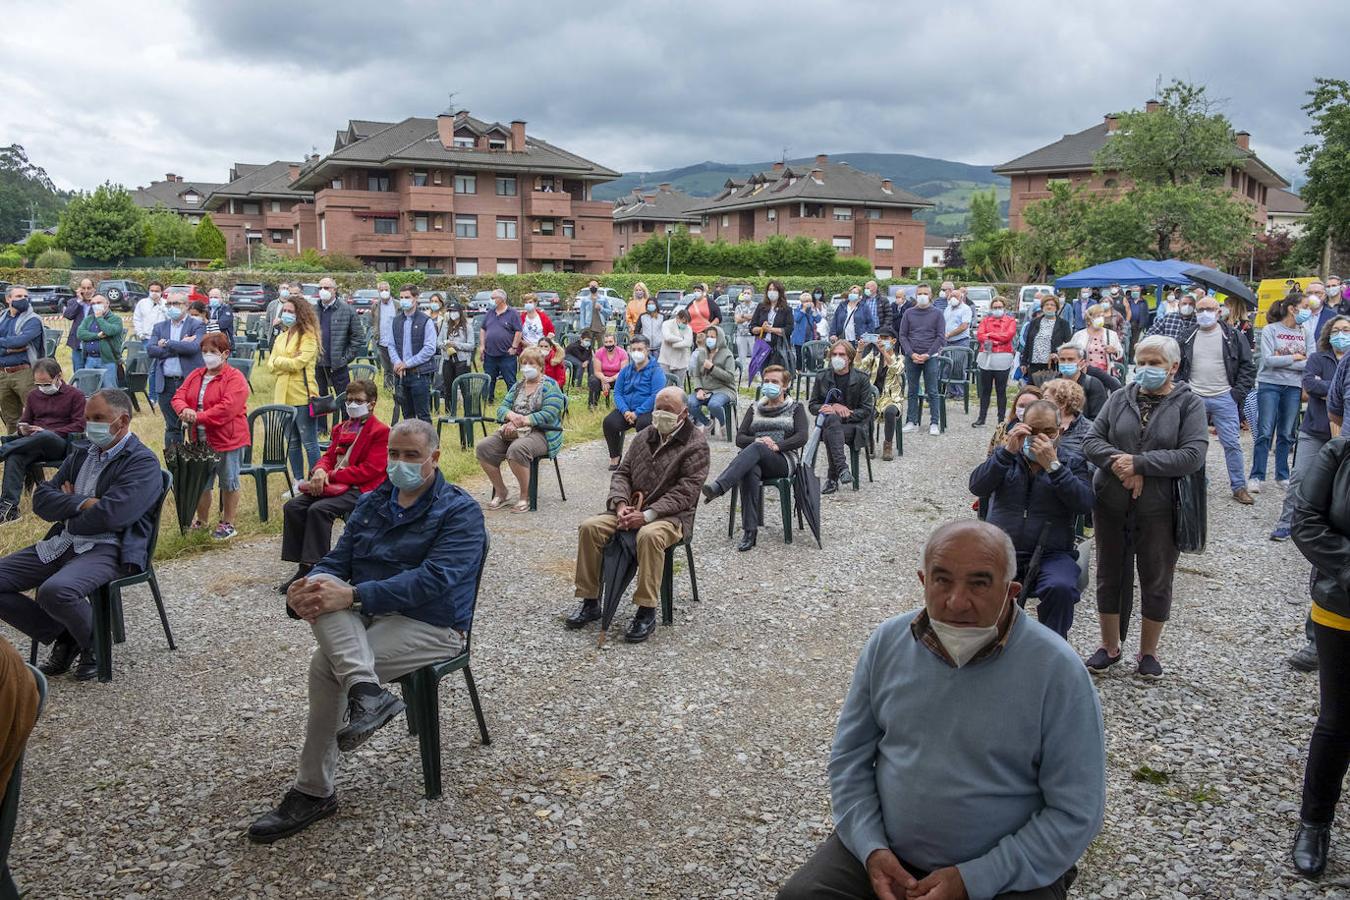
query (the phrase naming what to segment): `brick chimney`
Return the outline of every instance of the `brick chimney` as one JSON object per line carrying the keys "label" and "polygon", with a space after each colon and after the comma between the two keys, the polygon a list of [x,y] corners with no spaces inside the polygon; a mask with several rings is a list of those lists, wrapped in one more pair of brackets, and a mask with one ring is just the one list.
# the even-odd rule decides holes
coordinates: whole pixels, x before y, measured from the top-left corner
{"label": "brick chimney", "polygon": [[168,183],[175,183],[177,179],[174,173],[167,173],[164,180]]}
{"label": "brick chimney", "polygon": [[818,154],[815,158],[815,166],[822,169],[828,160],[828,156],[825,154]]}
{"label": "brick chimney", "polygon": [[818,166],[811,168],[809,175],[812,179],[823,182],[823,169]]}
{"label": "brick chimney", "polygon": [[292,182],[298,178],[300,167],[298,164],[292,164],[288,166],[288,172],[289,178]]}
{"label": "brick chimney", "polygon": [[456,117],[447,112],[443,112],[437,116],[437,135],[440,142],[444,148],[449,149],[453,147],[454,129]]}
{"label": "brick chimney", "polygon": [[777,161],[772,163],[772,172],[781,172],[785,167],[785,163],[781,161]]}
{"label": "brick chimney", "polygon": [[1149,99],[1145,105],[1145,111],[1148,113],[1156,112],[1161,104],[1155,99]]}
{"label": "brick chimney", "polygon": [[672,184],[669,182],[663,182],[658,185],[658,191],[662,193],[670,193],[672,189]]}
{"label": "brick chimney", "polygon": [[510,124],[511,126],[511,150],[517,152],[524,152],[526,148],[526,139],[525,130],[526,122],[523,120],[512,120]]}
{"label": "brick chimney", "polygon": [[882,181],[882,187],[885,192],[890,193],[893,191],[893,184],[892,180],[888,178],[884,178]]}
{"label": "brick chimney", "polygon": [[1117,131],[1119,127],[1119,121],[1117,116],[1113,113],[1109,113],[1104,116],[1104,120],[1107,127],[1107,133],[1113,133]]}
{"label": "brick chimney", "polygon": [[1237,146],[1244,150],[1250,150],[1250,133],[1246,131],[1240,131],[1235,134]]}

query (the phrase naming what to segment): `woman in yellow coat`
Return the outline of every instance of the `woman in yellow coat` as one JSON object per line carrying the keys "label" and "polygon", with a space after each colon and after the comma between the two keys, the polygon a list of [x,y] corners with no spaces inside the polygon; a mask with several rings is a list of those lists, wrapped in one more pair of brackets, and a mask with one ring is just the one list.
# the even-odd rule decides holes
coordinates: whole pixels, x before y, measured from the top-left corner
{"label": "woman in yellow coat", "polygon": [[[293,406],[296,411],[290,445],[290,464],[295,480],[306,480],[319,458],[316,419],[310,416],[309,399],[316,394],[316,376],[315,369],[320,347],[319,318],[310,302],[285,299],[278,310],[282,329],[273,343],[268,365],[275,378],[273,403]],[[301,445],[305,453],[302,461]]]}
{"label": "woman in yellow coat", "polygon": [[876,418],[884,424],[884,440],[882,460],[894,459],[893,446],[899,417],[906,408],[903,359],[896,349],[896,336],[892,329],[884,328],[879,331],[875,352],[864,355],[862,351],[865,346],[860,340],[858,345],[859,355],[856,367],[867,375],[869,379],[880,392],[876,404]]}

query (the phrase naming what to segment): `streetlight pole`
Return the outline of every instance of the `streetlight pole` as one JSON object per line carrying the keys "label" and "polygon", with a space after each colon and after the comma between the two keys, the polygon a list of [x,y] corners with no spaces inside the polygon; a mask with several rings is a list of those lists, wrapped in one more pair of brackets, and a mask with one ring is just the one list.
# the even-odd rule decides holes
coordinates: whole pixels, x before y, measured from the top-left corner
{"label": "streetlight pole", "polygon": [[666,229],[667,241],[666,269],[665,274],[670,275],[671,247],[672,230],[668,225]]}

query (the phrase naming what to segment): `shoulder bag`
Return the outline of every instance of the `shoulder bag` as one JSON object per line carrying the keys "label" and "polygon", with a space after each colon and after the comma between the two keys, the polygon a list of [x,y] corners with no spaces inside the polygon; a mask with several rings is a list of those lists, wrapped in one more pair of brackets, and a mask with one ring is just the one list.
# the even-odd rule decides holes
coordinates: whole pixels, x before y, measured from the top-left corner
{"label": "shoulder bag", "polygon": [[1174,540],[1178,549],[1186,553],[1203,553],[1207,538],[1207,503],[1206,490],[1207,484],[1206,471],[1203,467],[1196,472],[1173,479],[1173,485],[1175,506],[1174,521]]}
{"label": "shoulder bag", "polygon": [[302,378],[308,398],[308,405],[309,413],[312,418],[318,418],[337,412],[337,397],[331,394],[315,395],[311,392],[307,375],[307,367],[303,367],[302,372]]}

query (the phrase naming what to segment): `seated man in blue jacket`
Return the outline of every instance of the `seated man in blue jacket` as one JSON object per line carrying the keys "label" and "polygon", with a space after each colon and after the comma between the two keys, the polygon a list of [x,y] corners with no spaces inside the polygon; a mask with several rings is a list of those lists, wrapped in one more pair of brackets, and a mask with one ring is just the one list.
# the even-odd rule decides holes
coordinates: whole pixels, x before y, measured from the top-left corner
{"label": "seated man in blue jacket", "polygon": [[[0,560],[0,618],[40,643],[53,643],[50,654],[40,668],[49,677],[65,673],[79,655],[75,678],[82,681],[94,678],[97,673],[93,642],[93,614],[87,596],[116,577],[146,569],[154,513],[163,486],[158,458],[129,429],[133,409],[128,395],[117,389],[102,389],[88,399],[85,409],[85,432],[91,446],[72,450],[54,477],[35,488],[32,510],[53,525],[43,540]],[[21,592],[37,588],[33,599]]]}
{"label": "seated man in blue jacket", "polygon": [[391,429],[388,441],[387,481],[358,501],[335,548],[287,591],[289,610],[310,624],[318,647],[311,659],[308,682],[309,704],[308,726],[296,780],[277,807],[254,822],[247,833],[252,841],[267,844],[294,834],[337,811],[334,780],[339,750],[349,753],[405,709],[402,700],[380,685],[434,662],[450,659],[463,651],[472,623],[478,576],[488,544],[480,505],[467,492],[445,480],[439,469],[439,444],[434,426],[419,419],[404,419]]}
{"label": "seated man in blue jacket", "polygon": [[657,393],[666,387],[667,379],[664,371],[652,361],[648,340],[641,336],[633,336],[628,342],[628,363],[621,369],[612,389],[614,408],[603,420],[602,428],[609,452],[609,471],[616,471],[619,466],[624,434],[629,429],[640,431],[650,425]]}
{"label": "seated man in blue jacket", "polygon": [[1091,477],[1086,461],[1079,455],[1058,451],[1055,442],[1060,433],[1060,411],[1055,403],[1042,399],[1028,406],[1021,421],[1010,430],[1004,445],[996,449],[970,476],[970,491],[978,497],[989,501],[987,521],[1008,533],[1016,549],[1019,580],[1025,578],[1030,560],[1039,542],[1045,545],[1037,573],[1027,595],[1040,598],[1037,614],[1041,623],[1066,638],[1073,620],[1074,605],[1080,600],[1078,559],[1075,554],[1075,519],[1092,511],[1094,500]]}

